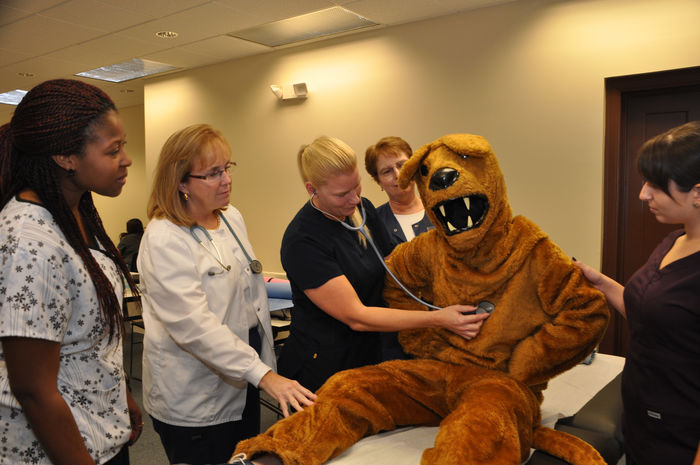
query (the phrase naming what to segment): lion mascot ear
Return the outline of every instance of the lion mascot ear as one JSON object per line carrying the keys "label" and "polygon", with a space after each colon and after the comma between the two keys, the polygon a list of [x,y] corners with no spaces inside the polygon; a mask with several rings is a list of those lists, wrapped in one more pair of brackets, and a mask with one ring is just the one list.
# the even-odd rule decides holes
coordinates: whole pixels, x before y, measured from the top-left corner
{"label": "lion mascot ear", "polygon": [[[399,174],[398,183],[400,188],[405,189],[412,180],[419,182],[420,168],[424,159],[432,150],[436,150],[442,146],[459,155],[482,158],[491,158],[497,164],[493,151],[488,141],[481,136],[468,134],[449,134],[423,146],[416,151],[403,166]],[[427,172],[421,174],[427,175]],[[498,171],[500,174],[500,167]]]}
{"label": "lion mascot ear", "polygon": [[431,148],[431,144],[426,144],[414,152],[412,156],[405,162],[400,171],[398,179],[398,184],[401,189],[407,188],[410,183],[418,174],[418,170],[424,157],[428,154]]}

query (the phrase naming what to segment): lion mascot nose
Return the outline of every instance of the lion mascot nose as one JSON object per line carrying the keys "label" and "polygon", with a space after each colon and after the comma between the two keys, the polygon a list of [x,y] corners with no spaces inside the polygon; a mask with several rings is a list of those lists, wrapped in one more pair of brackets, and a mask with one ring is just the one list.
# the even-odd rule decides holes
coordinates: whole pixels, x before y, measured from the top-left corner
{"label": "lion mascot nose", "polygon": [[459,172],[452,168],[448,168],[444,167],[437,170],[431,178],[429,188],[434,191],[442,190],[447,188],[451,186],[457,180],[459,176]]}

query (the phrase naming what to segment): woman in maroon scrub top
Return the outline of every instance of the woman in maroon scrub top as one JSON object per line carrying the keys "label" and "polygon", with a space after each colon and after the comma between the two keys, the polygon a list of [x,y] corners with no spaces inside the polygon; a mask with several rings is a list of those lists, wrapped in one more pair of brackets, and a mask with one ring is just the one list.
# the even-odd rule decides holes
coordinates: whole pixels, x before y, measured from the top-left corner
{"label": "woman in maroon scrub top", "polygon": [[630,335],[630,343],[622,378],[623,430],[628,465],[659,464],[700,465],[700,153],[700,121],[694,121],[672,129],[646,142],[639,152],[638,167],[645,181],[639,195],[660,223],[683,225],[681,229],[672,232],[657,246],[644,266],[633,275],[625,287],[583,263],[578,263],[588,279],[606,295],[610,305],[627,318]]}

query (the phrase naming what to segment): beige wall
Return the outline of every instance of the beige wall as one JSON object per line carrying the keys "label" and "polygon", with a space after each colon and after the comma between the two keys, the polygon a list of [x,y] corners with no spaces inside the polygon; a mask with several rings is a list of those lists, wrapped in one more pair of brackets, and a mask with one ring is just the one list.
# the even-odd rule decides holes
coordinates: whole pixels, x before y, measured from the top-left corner
{"label": "beige wall", "polygon": [[147,224],[146,209],[145,205],[150,191],[150,182],[146,181],[144,145],[144,130],[143,105],[118,109],[124,123],[127,141],[126,150],[132,160],[132,164],[128,171],[127,182],[120,196],[113,198],[93,194],[93,198],[107,232],[116,245],[119,240],[119,234],[126,231],[126,222],[132,218],[140,218],[145,226]]}
{"label": "beige wall", "polygon": [[[153,79],[147,83],[145,94],[145,135],[146,173],[152,172],[161,144],[173,131],[192,123],[207,122],[222,130],[231,141],[238,166],[233,178],[232,203],[240,209],[246,219],[252,243],[267,272],[281,272],[279,245],[285,226],[307,198],[297,173],[294,157],[299,146],[322,134],[341,137],[360,154],[381,136],[393,134],[406,138],[415,148],[449,132],[471,132],[488,137],[501,161],[514,211],[535,220],[568,253],[597,266],[601,250],[604,77],[700,65],[700,3],[696,0],[597,0],[563,1],[526,0],[443,18],[358,34]],[[278,102],[268,86],[302,81],[308,83],[309,99],[296,103]],[[364,194],[377,204],[386,200],[368,176],[364,177]],[[124,209],[122,221],[136,211],[134,205]]]}

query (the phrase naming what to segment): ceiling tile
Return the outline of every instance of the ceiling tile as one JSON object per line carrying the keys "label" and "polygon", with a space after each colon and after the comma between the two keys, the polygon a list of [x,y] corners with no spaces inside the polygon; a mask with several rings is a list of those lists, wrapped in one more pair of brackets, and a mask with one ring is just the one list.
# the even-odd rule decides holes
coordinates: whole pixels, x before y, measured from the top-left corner
{"label": "ceiling tile", "polygon": [[344,5],[344,7],[376,22],[388,25],[394,25],[433,17],[437,17],[461,11],[469,10],[500,3],[505,3],[516,0],[383,0],[379,1],[373,0],[355,0]]}
{"label": "ceiling tile", "polygon": [[33,57],[32,55],[19,53],[14,50],[10,49],[6,49],[0,48],[0,69],[5,66],[26,60]]}
{"label": "ceiling tile", "polygon": [[[253,16],[235,11],[218,3],[210,3],[199,6],[133,27],[120,32],[120,34],[141,40],[166,40],[173,46],[177,46],[227,33],[238,28],[246,27],[251,24],[257,24],[257,20]],[[154,36],[156,32],[164,30],[178,32],[178,37],[171,39],[159,39]]]}
{"label": "ceiling tile", "polygon": [[165,50],[152,53],[145,56],[142,58],[162,63],[166,63],[179,68],[192,68],[220,62],[218,58],[186,50],[182,48]]}
{"label": "ceiling tile", "polygon": [[103,3],[121,8],[127,10],[141,13],[148,16],[150,20],[168,16],[207,3],[211,0],[99,0]]}
{"label": "ceiling tile", "polygon": [[262,24],[292,17],[336,6],[334,2],[327,0],[301,0],[280,2],[279,0],[258,0],[254,2],[247,0],[216,0],[215,2],[228,7],[238,12],[244,12],[256,18],[257,20],[256,24]]}
{"label": "ceiling tile", "polygon": [[238,39],[225,35],[203,40],[183,46],[182,49],[195,53],[212,57],[225,61],[259,53],[264,53],[273,49],[268,47],[247,41]]}
{"label": "ceiling tile", "polygon": [[[120,83],[114,83],[99,81],[87,78],[78,78],[81,80],[93,85],[97,85],[109,95],[115,103],[115,105],[119,108],[143,104],[143,89],[142,80],[132,81],[127,81]],[[137,82],[141,83],[138,85],[133,85]]]}
{"label": "ceiling tile", "polygon": [[3,25],[8,24],[25,17],[31,14],[26,11],[7,6],[0,2],[0,26]]}
{"label": "ceiling tile", "polygon": [[102,32],[114,32],[128,27],[136,23],[147,22],[150,18],[145,14],[110,5],[99,1],[91,0],[72,0],[62,3],[55,7],[42,11],[40,15],[52,19],[78,25],[83,24],[89,24],[93,28]]}
{"label": "ceiling tile", "polygon": [[[58,78],[65,78],[70,77],[75,67],[74,63],[43,57],[38,57],[23,61],[23,62],[6,66],[0,70],[0,92],[17,88],[28,90],[32,87],[46,80]],[[19,73],[32,73],[34,76],[30,78],[20,76]]]}
{"label": "ceiling tile", "polygon": [[66,1],[64,0],[2,0],[1,5],[25,12],[29,14],[37,13],[41,11],[52,7]]}
{"label": "ceiling tile", "polygon": [[76,73],[103,66],[107,66],[129,60],[133,58],[139,58],[149,53],[168,48],[162,44],[155,41],[150,43],[114,34],[106,36],[77,45],[65,48],[51,53],[46,56],[56,59],[71,61],[77,64],[80,69],[76,69]]}
{"label": "ceiling tile", "polygon": [[55,20],[38,15],[33,15],[0,28],[0,44],[13,44],[13,51],[34,55],[41,55],[58,49],[76,44],[95,37],[96,33],[95,29],[90,28]]}

